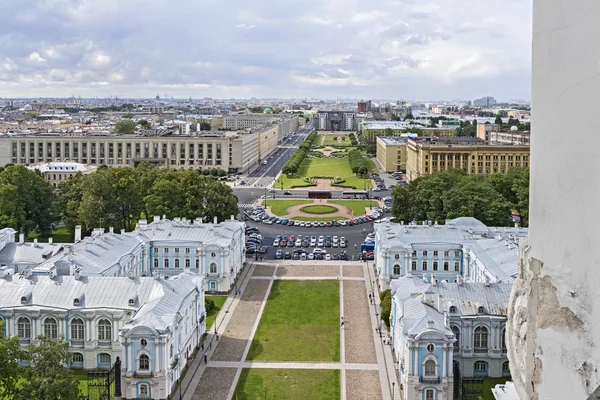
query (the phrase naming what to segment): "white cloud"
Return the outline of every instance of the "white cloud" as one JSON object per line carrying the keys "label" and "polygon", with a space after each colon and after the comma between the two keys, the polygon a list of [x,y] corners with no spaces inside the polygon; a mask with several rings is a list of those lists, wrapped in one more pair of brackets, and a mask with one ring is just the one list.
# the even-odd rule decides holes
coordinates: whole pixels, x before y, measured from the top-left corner
{"label": "white cloud", "polygon": [[[174,95],[198,97],[269,96],[303,97],[309,95],[328,97],[349,96],[367,98],[472,98],[491,93],[500,99],[530,97],[531,0],[381,0],[372,4],[350,0],[308,0],[292,8],[288,2],[206,0],[202,2],[188,0],[172,3],[167,0],[143,1],[40,0],[35,2],[0,1],[0,85],[8,89],[2,94],[11,96],[68,95],[96,96],[105,93],[151,97],[164,88]],[[227,14],[229,23],[224,23],[223,16]]]}

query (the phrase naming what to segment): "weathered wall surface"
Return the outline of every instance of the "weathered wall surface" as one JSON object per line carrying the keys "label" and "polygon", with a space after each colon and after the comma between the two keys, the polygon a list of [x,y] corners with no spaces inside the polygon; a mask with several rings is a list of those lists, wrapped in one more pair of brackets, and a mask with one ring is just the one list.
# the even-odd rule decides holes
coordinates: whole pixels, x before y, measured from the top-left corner
{"label": "weathered wall surface", "polygon": [[522,243],[520,276],[513,289],[509,310],[508,346],[512,373],[521,399],[586,399],[600,384],[600,237],[600,85],[600,0],[534,0],[533,45],[533,75],[532,104],[534,116],[531,159],[530,229],[528,242]]}

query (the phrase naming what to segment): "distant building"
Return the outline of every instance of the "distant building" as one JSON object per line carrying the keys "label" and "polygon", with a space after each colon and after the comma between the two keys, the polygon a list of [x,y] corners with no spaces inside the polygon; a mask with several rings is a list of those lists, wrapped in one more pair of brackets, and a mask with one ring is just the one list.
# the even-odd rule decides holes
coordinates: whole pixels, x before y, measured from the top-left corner
{"label": "distant building", "polygon": [[530,145],[530,131],[519,131],[517,127],[513,126],[508,130],[501,130],[499,125],[493,124],[477,124],[477,137],[483,139],[487,144],[494,145]]}
{"label": "distant building", "polygon": [[314,118],[315,122],[315,129],[319,131],[352,131],[356,130],[357,126],[355,122],[356,113],[352,111],[332,110],[325,111],[319,110]]}
{"label": "distant building", "polygon": [[385,172],[389,172],[406,171],[406,140],[399,137],[378,136],[376,139],[376,159]]}
{"label": "distant building", "polygon": [[490,96],[486,96],[481,98],[473,100],[473,106],[480,107],[488,107],[492,106],[496,104],[496,99]]}
{"label": "distant building", "polygon": [[359,101],[357,104],[357,113],[366,113],[372,110],[372,105],[371,100],[368,101]]}
{"label": "distant building", "polygon": [[96,171],[98,167],[74,162],[52,162],[48,163],[43,163],[27,167],[30,170],[38,170],[43,175],[44,179],[48,182],[55,188],[62,182],[67,180],[72,176],[80,172],[83,174],[88,174]]}
{"label": "distant building", "polygon": [[461,169],[469,175],[488,175],[494,173],[506,174],[511,167],[529,167],[530,147],[526,145],[487,145],[483,139],[467,137],[409,137],[407,144],[407,171],[408,179],[412,180],[422,176],[450,169]]}

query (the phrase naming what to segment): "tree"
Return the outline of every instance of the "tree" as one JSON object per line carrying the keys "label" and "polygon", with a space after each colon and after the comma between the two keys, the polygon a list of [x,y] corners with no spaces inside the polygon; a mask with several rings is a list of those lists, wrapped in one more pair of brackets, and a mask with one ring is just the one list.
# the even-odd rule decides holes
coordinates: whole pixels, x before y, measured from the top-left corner
{"label": "tree", "polygon": [[412,113],[410,112],[406,114],[404,118],[405,122],[406,120],[410,120],[414,119],[414,117]]}
{"label": "tree", "polygon": [[393,199],[391,212],[396,221],[404,221],[408,222],[412,220],[412,218],[410,215],[410,195],[409,191],[407,187],[402,185],[398,185],[392,189],[392,197]]}
{"label": "tree", "polygon": [[[24,352],[21,348],[18,335],[8,338],[1,334],[0,339],[0,398],[5,399],[14,399],[18,391],[17,387],[17,383],[19,380],[21,367],[18,361],[24,358]],[[0,325],[0,329],[4,330],[4,321]]]}
{"label": "tree", "polygon": [[123,115],[122,118],[130,119],[134,117],[135,116],[131,113],[127,113]]}
{"label": "tree", "polygon": [[388,128],[390,127],[386,128],[385,127],[384,134],[385,132],[385,136],[391,136],[393,135],[393,131],[392,128]]}
{"label": "tree", "polygon": [[14,399],[17,400],[28,400],[35,399],[44,400],[48,399],[71,400],[79,400],[84,398],[80,392],[77,379],[68,367],[71,361],[71,356],[68,352],[68,346],[66,341],[62,337],[58,340],[53,340],[43,336],[38,336],[39,344],[31,345],[26,351],[29,366],[24,368],[24,379],[21,383],[21,387]]}
{"label": "tree", "polygon": [[121,120],[123,121],[119,121],[115,124],[114,131],[115,133],[120,134],[133,134],[135,131],[136,125],[137,125],[135,121],[129,120]]}
{"label": "tree", "polygon": [[200,122],[200,131],[210,131],[211,129],[211,124],[207,122]]}
{"label": "tree", "polygon": [[498,114],[495,119],[495,122],[494,123],[498,125],[502,125],[502,119],[500,115]]}
{"label": "tree", "polygon": [[380,319],[385,323],[388,328],[390,327],[390,323],[389,319],[391,311],[391,304],[392,298],[391,289],[387,289],[380,293],[380,302],[381,312]]}
{"label": "tree", "polygon": [[478,179],[465,179],[460,181],[444,194],[443,200],[447,215],[447,218],[470,217],[474,217],[488,226],[506,226],[509,221],[511,207],[509,202],[488,183]]}
{"label": "tree", "polygon": [[144,129],[149,129],[151,128],[151,124],[147,120],[143,119],[139,121],[138,120],[138,124]]}

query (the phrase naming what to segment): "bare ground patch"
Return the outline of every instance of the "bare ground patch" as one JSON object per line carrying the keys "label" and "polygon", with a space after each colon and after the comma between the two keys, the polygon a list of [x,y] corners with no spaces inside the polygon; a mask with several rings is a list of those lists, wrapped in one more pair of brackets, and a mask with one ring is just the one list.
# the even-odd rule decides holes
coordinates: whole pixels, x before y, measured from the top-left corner
{"label": "bare ground patch", "polygon": [[274,272],[276,266],[259,265],[257,266],[256,266],[252,275],[253,276],[272,276]]}
{"label": "bare ground patch", "polygon": [[236,368],[214,368],[208,367],[204,372],[194,393],[192,396],[192,400],[229,400],[227,396],[235,378]]}
{"label": "bare ground patch", "polygon": [[381,386],[378,371],[356,370],[346,370],[346,400],[379,400],[383,398],[381,391]]}
{"label": "bare ground patch", "polygon": [[302,277],[331,277],[339,275],[339,266],[333,265],[280,265],[277,271],[277,276],[281,277],[285,276]]}
{"label": "bare ground patch", "polygon": [[344,292],[345,350],[346,363],[368,363],[373,364],[377,363],[374,341],[369,312],[369,305],[364,281],[343,281]]}
{"label": "bare ground patch", "polygon": [[344,265],[343,268],[343,276],[346,277],[364,277],[363,265]]}

